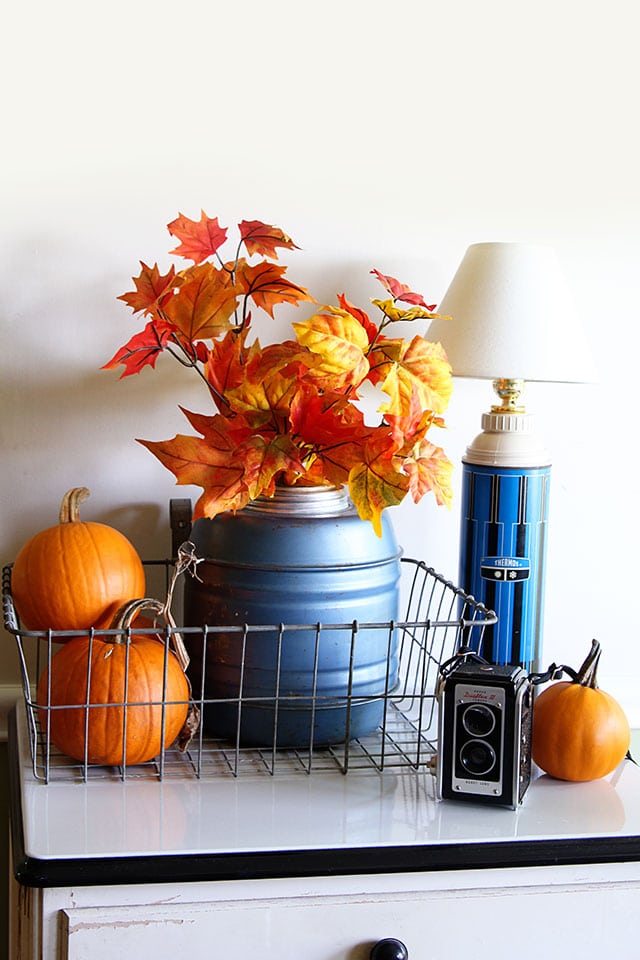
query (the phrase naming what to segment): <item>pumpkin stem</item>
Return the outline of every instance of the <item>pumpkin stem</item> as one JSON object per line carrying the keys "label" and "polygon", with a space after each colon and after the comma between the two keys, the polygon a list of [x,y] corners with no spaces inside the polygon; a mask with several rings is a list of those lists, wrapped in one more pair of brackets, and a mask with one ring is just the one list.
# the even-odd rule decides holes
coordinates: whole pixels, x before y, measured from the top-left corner
{"label": "pumpkin stem", "polygon": [[161,601],[151,598],[142,598],[128,601],[117,610],[113,618],[111,625],[111,629],[126,631],[130,627],[137,614],[145,610],[151,610],[158,615],[164,613],[164,607]]}
{"label": "pumpkin stem", "polygon": [[[133,599],[121,606],[114,616],[110,627],[115,630],[125,631],[131,628],[132,623],[138,613],[147,610],[153,611],[156,615],[162,615],[172,630],[170,641],[173,647],[173,651],[185,675],[189,662],[189,657],[172,615],[166,604],[154,598]],[[190,703],[189,710],[182,729],[178,735],[176,742],[181,752],[185,751],[198,729],[200,721],[200,711],[194,703]],[[122,633],[113,638],[115,643],[126,643]],[[192,693],[191,682],[186,676],[190,699]]]}
{"label": "pumpkin stem", "polygon": [[79,521],[79,505],[90,496],[90,492],[88,488],[84,487],[77,487],[66,492],[62,500],[59,515],[59,524]]}
{"label": "pumpkin stem", "polygon": [[154,614],[163,616],[166,622],[173,630],[171,636],[172,646],[182,669],[186,671],[189,664],[189,656],[187,652],[181,635],[177,632],[175,620],[166,604],[154,598],[131,599],[117,610],[112,620],[110,628],[121,632],[112,639],[117,643],[125,643],[124,632],[132,627],[132,623],[137,615],[144,610],[151,610]]}
{"label": "pumpkin stem", "polygon": [[601,652],[601,646],[597,640],[593,639],[590,651],[580,668],[577,674],[575,682],[594,689],[598,689],[597,678],[597,670]]}

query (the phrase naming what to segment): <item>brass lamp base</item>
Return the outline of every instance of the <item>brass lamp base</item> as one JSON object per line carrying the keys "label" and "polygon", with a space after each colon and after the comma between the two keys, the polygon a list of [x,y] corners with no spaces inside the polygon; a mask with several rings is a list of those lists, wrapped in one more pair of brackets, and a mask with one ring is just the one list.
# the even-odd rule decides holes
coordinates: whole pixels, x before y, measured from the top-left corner
{"label": "brass lamp base", "polygon": [[525,407],[518,402],[524,390],[524,380],[516,378],[500,378],[493,381],[493,389],[503,402],[499,405],[495,405],[491,407],[491,413],[500,413],[525,414]]}

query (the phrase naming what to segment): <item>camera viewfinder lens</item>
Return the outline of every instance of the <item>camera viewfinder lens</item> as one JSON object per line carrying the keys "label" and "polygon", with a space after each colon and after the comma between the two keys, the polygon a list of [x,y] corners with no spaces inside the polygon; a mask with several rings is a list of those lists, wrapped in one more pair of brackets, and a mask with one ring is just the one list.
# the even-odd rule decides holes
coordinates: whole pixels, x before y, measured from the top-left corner
{"label": "camera viewfinder lens", "polygon": [[494,714],[490,708],[482,704],[472,704],[465,709],[462,718],[462,722],[466,731],[473,736],[478,737],[487,736],[493,731],[496,722]]}

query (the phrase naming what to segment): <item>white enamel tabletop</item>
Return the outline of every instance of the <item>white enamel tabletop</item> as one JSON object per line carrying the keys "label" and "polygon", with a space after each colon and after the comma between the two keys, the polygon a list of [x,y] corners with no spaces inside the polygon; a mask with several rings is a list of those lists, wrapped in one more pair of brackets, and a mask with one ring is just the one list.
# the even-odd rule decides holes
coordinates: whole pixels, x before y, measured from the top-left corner
{"label": "white enamel tabletop", "polygon": [[519,810],[435,799],[433,776],[401,768],[383,771],[323,772],[307,774],[190,779],[103,781],[45,784],[33,778],[24,707],[18,704],[17,725],[25,854],[38,859],[67,859],[165,854],[199,854],[451,844],[600,837],[635,837],[640,835],[640,767],[627,760],[608,778],[583,784],[562,783],[541,775],[534,779]]}

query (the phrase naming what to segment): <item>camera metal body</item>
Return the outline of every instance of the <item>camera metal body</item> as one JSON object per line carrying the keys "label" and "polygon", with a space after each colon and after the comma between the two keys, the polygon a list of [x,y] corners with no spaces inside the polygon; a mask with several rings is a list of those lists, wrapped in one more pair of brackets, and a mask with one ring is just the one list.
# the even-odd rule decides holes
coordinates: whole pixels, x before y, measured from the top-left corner
{"label": "camera metal body", "polygon": [[441,678],[439,701],[437,788],[439,798],[486,802],[516,808],[523,799],[531,778],[531,738],[533,687],[527,672],[519,666],[503,666],[487,663],[476,657],[467,660],[462,656],[449,663]]}

